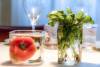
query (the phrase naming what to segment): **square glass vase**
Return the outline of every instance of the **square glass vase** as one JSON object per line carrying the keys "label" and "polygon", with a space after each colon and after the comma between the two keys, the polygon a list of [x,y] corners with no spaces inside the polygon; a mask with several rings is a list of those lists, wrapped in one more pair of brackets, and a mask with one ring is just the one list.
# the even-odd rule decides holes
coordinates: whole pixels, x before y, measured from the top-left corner
{"label": "square glass vase", "polygon": [[9,50],[10,60],[13,64],[41,64],[42,62],[41,56],[42,50],[42,45],[43,41],[42,43],[43,37],[43,31],[37,30],[14,30],[10,32],[9,35],[10,40],[9,44],[10,46]]}

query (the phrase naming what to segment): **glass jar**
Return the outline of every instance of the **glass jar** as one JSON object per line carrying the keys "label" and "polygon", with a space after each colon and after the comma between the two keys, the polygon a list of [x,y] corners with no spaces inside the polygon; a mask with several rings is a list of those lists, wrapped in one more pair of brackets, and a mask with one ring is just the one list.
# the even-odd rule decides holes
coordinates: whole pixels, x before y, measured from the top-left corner
{"label": "glass jar", "polygon": [[58,60],[57,56],[58,58],[57,51],[58,51],[57,48],[57,35],[56,31],[57,33],[56,29],[58,29],[56,27],[52,27],[48,25],[45,25],[44,29],[45,31],[45,41],[43,47],[44,52],[43,50],[44,53],[43,54],[44,57],[43,58],[45,63],[52,63],[57,62],[57,58]]}
{"label": "glass jar", "polygon": [[42,41],[43,36],[42,35],[43,31],[35,30],[14,30],[15,31],[11,31],[9,34],[10,42],[9,41],[10,49],[10,58],[12,63],[15,64],[41,64],[42,60],[41,59],[42,45],[43,42]]}
{"label": "glass jar", "polygon": [[83,39],[84,47],[83,45],[84,48],[93,47],[96,45],[96,34],[98,25],[96,24],[92,24],[86,23],[88,24],[84,24],[83,29]]}
{"label": "glass jar", "polygon": [[[80,32],[81,30],[80,35],[77,35],[75,33],[76,37],[74,36],[72,35],[74,35],[73,31],[69,32],[67,32],[67,33],[62,31],[66,30],[63,25],[59,25],[58,27],[57,34],[58,48],[58,62],[59,64],[63,64],[67,66],[72,66],[76,64],[80,63],[81,59],[81,54],[82,52],[81,48],[82,42],[81,37],[82,39],[82,26],[81,29],[78,29]],[[77,37],[79,36],[79,38]],[[80,40],[78,39],[80,38]]]}
{"label": "glass jar", "polygon": [[58,48],[58,63],[62,64],[62,63],[67,66],[74,66],[75,64],[79,64],[81,61],[81,56],[82,50],[80,44],[78,42],[77,40],[76,43],[75,43],[71,46],[67,48],[64,48],[62,51],[61,48]]}

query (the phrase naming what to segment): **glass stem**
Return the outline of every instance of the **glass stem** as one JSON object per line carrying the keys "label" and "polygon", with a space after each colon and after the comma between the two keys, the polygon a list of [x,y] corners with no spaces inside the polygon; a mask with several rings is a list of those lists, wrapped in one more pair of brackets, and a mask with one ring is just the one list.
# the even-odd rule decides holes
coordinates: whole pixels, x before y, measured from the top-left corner
{"label": "glass stem", "polygon": [[32,26],[32,30],[35,30],[35,26]]}

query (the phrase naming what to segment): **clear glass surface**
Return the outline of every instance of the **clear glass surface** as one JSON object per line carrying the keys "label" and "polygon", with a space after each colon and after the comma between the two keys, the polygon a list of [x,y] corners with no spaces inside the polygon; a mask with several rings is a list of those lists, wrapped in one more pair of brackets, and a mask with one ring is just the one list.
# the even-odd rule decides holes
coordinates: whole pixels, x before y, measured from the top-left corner
{"label": "clear glass surface", "polygon": [[57,63],[57,62],[58,54],[57,56],[58,52],[57,47],[58,49],[57,44],[57,26],[55,25],[54,27],[48,26],[50,25],[45,25],[44,29],[45,31],[45,37],[44,48],[44,52],[43,56],[45,56],[43,58],[45,63]]}
{"label": "clear glass surface", "polygon": [[25,10],[27,17],[28,17],[33,29],[34,29],[35,25],[39,24],[38,21],[40,15],[41,9],[41,2],[40,2],[36,0],[23,0],[23,6]]}
{"label": "clear glass surface", "polygon": [[[15,64],[40,64],[43,61],[41,60],[42,44],[44,43],[42,42],[44,40],[42,39],[43,38],[43,34],[42,31],[39,31],[39,30],[14,30],[14,31],[12,31],[9,33],[10,42],[12,42],[14,40],[19,38],[25,38],[26,37],[32,38],[34,42],[35,48],[37,49],[35,50],[34,54],[32,55],[32,57],[26,59],[26,60],[23,61],[19,59],[16,58],[20,56],[21,59],[21,54],[18,55],[18,51],[21,50],[21,53],[23,53],[25,56],[28,56],[28,55],[26,55],[27,53],[25,54],[25,51],[27,51],[29,48],[26,49],[26,50],[22,50],[19,47],[16,51],[10,51],[10,58],[11,58],[11,62]],[[13,47],[11,46],[11,43],[10,43],[10,47]],[[14,53],[16,53],[16,55],[13,55]],[[22,58],[24,58],[24,56],[22,56]],[[31,49],[33,49],[34,50],[32,47]],[[16,45],[15,45],[17,47]],[[15,47],[14,48],[15,49]],[[15,56],[13,57],[13,56]],[[24,40],[23,41],[24,41]],[[18,43],[17,43],[18,44]],[[11,49],[10,49],[11,50]],[[19,50],[18,50],[19,49]],[[30,51],[31,52],[31,51]],[[29,53],[29,52],[28,52]]]}

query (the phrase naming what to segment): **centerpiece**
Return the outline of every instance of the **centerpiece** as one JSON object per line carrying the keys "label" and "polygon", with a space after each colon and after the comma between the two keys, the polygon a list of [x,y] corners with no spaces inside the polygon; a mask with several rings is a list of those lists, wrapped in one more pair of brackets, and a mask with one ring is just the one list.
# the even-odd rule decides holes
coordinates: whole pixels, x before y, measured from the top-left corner
{"label": "centerpiece", "polygon": [[42,44],[42,37],[43,39],[42,35],[42,31],[38,30],[13,30],[15,31],[11,31],[9,34],[10,42],[9,41],[10,49],[9,50],[11,63],[14,64],[29,64],[27,65],[34,64],[41,64],[42,62],[41,58]]}
{"label": "centerpiece", "polygon": [[55,26],[55,24],[58,25],[57,32],[57,39],[58,55],[58,63],[62,64],[63,63],[67,64],[68,65],[73,65],[80,62],[81,60],[81,51],[82,53],[81,47],[83,39],[83,24],[88,23],[89,23],[93,24],[94,22],[92,18],[91,17],[87,15],[82,11],[81,10],[76,13],[75,13],[69,8],[68,7],[66,11],[59,10],[57,11],[53,11],[48,14],[49,22],[48,24],[51,26]]}

